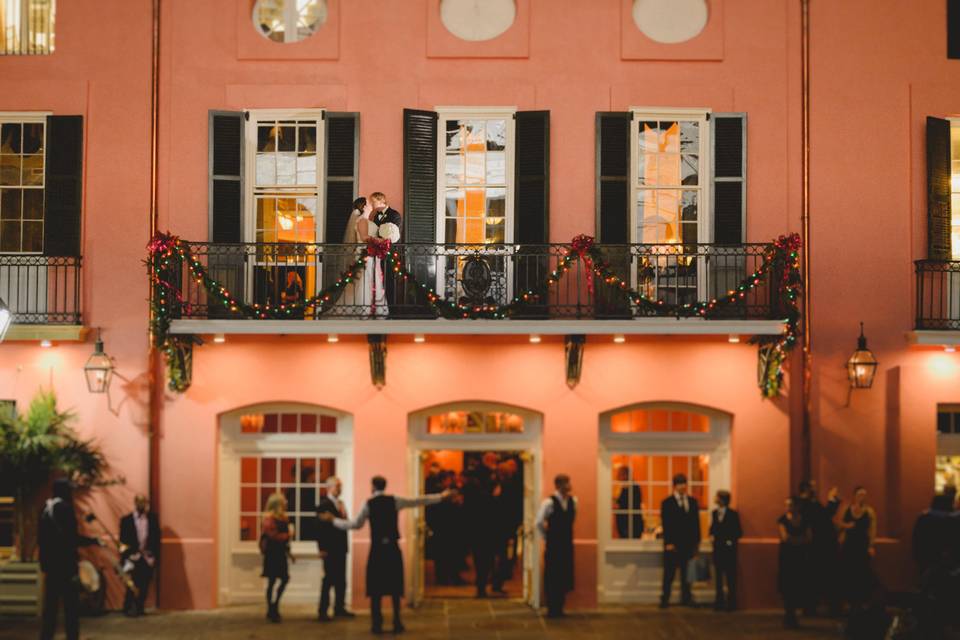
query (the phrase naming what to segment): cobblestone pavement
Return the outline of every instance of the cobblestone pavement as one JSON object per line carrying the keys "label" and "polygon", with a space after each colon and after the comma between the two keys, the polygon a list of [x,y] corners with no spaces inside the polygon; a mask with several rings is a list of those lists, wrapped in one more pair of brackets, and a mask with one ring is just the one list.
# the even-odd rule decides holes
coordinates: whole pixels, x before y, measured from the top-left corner
{"label": "cobblestone pavement", "polygon": [[[592,639],[669,640],[705,639],[808,640],[841,637],[837,622],[817,619],[806,622],[801,630],[783,630],[779,612],[757,612],[726,614],[675,607],[663,612],[651,607],[620,607],[588,612],[574,612],[567,618],[557,621],[544,619],[523,604],[505,601],[444,600],[428,602],[417,610],[404,610],[407,637],[428,640],[447,638],[462,640]],[[141,638],[153,640],[242,638],[247,639],[313,638],[334,639],[371,638],[368,615],[361,614],[354,620],[320,623],[315,620],[315,610],[307,605],[290,605],[281,609],[285,619],[278,625],[266,622],[262,608],[253,606],[233,607],[210,611],[170,612],[152,613],[141,619],[131,619],[118,614],[81,619],[81,638],[95,640]],[[1,639],[37,638],[38,621],[0,618]],[[387,610],[387,623],[388,637],[390,614]]]}

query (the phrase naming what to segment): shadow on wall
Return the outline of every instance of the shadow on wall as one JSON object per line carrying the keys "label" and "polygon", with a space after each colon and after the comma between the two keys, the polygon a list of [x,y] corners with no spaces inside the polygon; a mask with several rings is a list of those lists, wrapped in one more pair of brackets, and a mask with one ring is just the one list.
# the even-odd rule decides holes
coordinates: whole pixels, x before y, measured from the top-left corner
{"label": "shadow on wall", "polygon": [[159,599],[159,606],[165,609],[190,609],[194,607],[193,598],[185,569],[186,562],[184,549],[184,545],[180,543],[178,534],[171,527],[161,526],[161,539],[177,541],[162,544],[159,570],[154,579],[154,589],[163,584],[163,595]]}

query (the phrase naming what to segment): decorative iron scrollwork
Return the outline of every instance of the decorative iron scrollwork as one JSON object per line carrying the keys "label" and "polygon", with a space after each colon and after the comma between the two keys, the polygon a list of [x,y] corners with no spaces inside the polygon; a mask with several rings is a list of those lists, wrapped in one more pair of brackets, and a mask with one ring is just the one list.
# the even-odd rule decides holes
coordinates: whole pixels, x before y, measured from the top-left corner
{"label": "decorative iron scrollwork", "polygon": [[483,301],[491,287],[493,281],[490,267],[487,261],[483,257],[477,256],[471,256],[465,260],[462,269],[461,283],[464,291],[471,300],[479,302]]}

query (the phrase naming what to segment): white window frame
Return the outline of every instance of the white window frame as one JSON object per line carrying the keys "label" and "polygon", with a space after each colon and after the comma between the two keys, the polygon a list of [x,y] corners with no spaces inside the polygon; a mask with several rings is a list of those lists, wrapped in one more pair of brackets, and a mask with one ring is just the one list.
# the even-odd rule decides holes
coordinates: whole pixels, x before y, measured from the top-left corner
{"label": "white window frame", "polygon": [[699,164],[698,185],[685,187],[682,189],[698,189],[698,212],[697,217],[698,243],[710,243],[713,237],[713,225],[711,217],[711,155],[711,109],[707,108],[688,109],[657,107],[631,107],[632,118],[630,133],[630,243],[640,243],[637,233],[638,220],[639,166],[637,159],[639,140],[639,121],[662,120],[691,121],[699,122]]}
{"label": "white window frame", "polygon": [[[48,116],[52,115],[52,112],[42,112],[33,111],[29,112],[0,112],[0,125],[5,124],[42,124],[44,128],[43,157],[43,167],[45,174],[48,159],[47,136],[47,120]],[[47,187],[44,175],[44,182],[42,186],[20,186],[11,188],[30,189],[40,190],[44,193],[44,208],[46,205],[46,194],[45,192]],[[43,255],[45,248],[44,246],[40,251],[23,251],[9,252],[19,255]],[[43,222],[44,228],[44,235],[46,232],[46,221],[44,216]],[[21,218],[21,235],[22,233],[22,216]],[[21,247],[22,245],[22,234],[21,236]]]}
{"label": "white window frame", "polygon": [[[342,501],[350,508],[353,504],[354,493],[353,444],[353,416],[324,406],[302,403],[282,403],[257,404],[223,414],[219,420],[218,475],[218,497],[219,523],[217,540],[219,561],[218,602],[223,605],[249,598],[251,594],[231,592],[230,575],[233,555],[260,555],[258,540],[241,541],[239,536],[240,502],[240,459],[245,456],[331,457],[337,460],[336,475],[343,483]],[[250,413],[319,413],[337,417],[337,433],[243,433],[240,422],[242,416]],[[291,543],[291,550],[295,556],[307,559],[317,559],[316,541],[298,540]],[[347,593],[350,594],[351,571],[347,568]],[[308,600],[314,601],[315,594],[311,593]],[[347,543],[352,546],[352,535]]]}
{"label": "white window frame", "polygon": [[[960,236],[960,211],[955,211],[952,205],[953,196],[960,194],[960,170],[954,171],[954,163],[960,161],[960,158],[954,158],[953,153],[953,142],[955,137],[960,138],[960,118],[956,117],[947,118],[950,124],[951,171],[951,237],[954,241],[951,247],[951,260],[960,260],[960,242],[955,241],[956,237]],[[953,178],[957,176],[957,181]]]}
{"label": "white window frame", "polygon": [[[16,16],[17,21],[19,44],[16,50],[0,51],[0,54],[9,55],[48,55],[54,53],[55,47],[56,0],[51,0],[46,22],[41,25],[40,31],[32,31],[30,26],[34,26],[30,19],[30,10],[31,0],[0,0],[8,8],[17,7],[18,11]],[[46,46],[34,47],[30,36],[41,32],[46,38]]]}

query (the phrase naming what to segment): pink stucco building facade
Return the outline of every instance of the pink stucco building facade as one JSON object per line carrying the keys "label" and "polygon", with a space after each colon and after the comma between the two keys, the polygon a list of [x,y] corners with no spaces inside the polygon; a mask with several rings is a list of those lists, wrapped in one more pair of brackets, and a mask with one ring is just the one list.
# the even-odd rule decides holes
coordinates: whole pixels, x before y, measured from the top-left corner
{"label": "pink stucco building facade", "polygon": [[[206,340],[193,349],[192,385],[182,394],[167,390],[162,367],[151,370],[146,243],[150,240],[152,177],[156,178],[156,228],[199,243],[216,243],[221,223],[238,231],[220,244],[264,241],[263,198],[313,198],[307,243],[336,243],[330,171],[295,193],[259,184],[254,154],[270,152],[256,136],[263,123],[308,122],[317,136],[312,162],[336,163],[317,151],[334,139],[334,118],[351,113],[354,168],[342,176],[352,195],[380,191],[409,218],[412,154],[403,111],[437,112],[450,133],[473,119],[507,124],[502,158],[488,137],[486,163],[506,162],[505,179],[486,173],[487,199],[506,193],[501,242],[517,244],[525,233],[522,161],[525,143],[512,114],[548,111],[543,189],[534,243],[566,243],[583,232],[606,244],[690,243],[686,223],[700,245],[762,243],[803,229],[803,148],[802,17],[800,0],[719,0],[679,3],[707,7],[706,22],[685,41],[666,45],[640,30],[631,0],[517,0],[504,32],[488,40],[466,41],[444,23],[440,0],[327,0],[321,26],[303,42],[279,44],[256,32],[250,0],[160,1],[155,165],[152,161],[152,5],[148,0],[56,3],[56,49],[51,55],[0,57],[0,118],[82,115],[79,324],[16,323],[0,347],[0,397],[25,407],[38,387],[51,387],[80,417],[80,431],[96,438],[126,483],[91,497],[102,513],[123,513],[135,492],[152,492],[164,531],[158,597],[163,608],[209,608],[260,596],[255,540],[244,538],[256,492],[285,482],[264,480],[263,459],[334,460],[353,512],[360,508],[371,476],[381,472],[399,495],[422,491],[421,463],[433,450],[523,451],[530,504],[549,494],[554,474],[570,473],[577,497],[575,606],[652,599],[658,543],[652,530],[641,540],[619,534],[612,504],[621,465],[644,474],[644,514],[654,509],[659,459],[702,475],[703,496],[729,488],[746,529],[740,558],[741,602],[746,607],[776,606],[777,516],[802,474],[803,389],[800,348],[789,359],[781,395],[766,400],[757,387],[757,348],[747,338],[781,331],[776,314],[706,320],[645,317],[499,320],[359,319],[250,320],[183,313],[175,329]],[[960,315],[936,330],[919,326],[915,261],[928,259],[928,118],[960,115],[959,63],[946,56],[946,8],[942,0],[829,3],[810,1],[809,194],[811,475],[823,487],[865,485],[879,518],[876,565],[887,584],[905,586],[913,577],[909,550],[912,519],[928,502],[950,440],[937,432],[938,416],[960,401],[960,357],[943,348],[960,342]],[[649,221],[651,156],[667,168],[670,140],[642,159],[644,134],[671,130],[644,122],[693,127],[696,149],[674,153],[688,169],[657,179],[694,203],[688,220]],[[216,219],[214,113],[240,114],[238,216]],[[743,195],[740,220],[719,219],[723,158],[716,144],[720,120],[733,114],[743,126],[741,171],[732,177]],[[523,417],[523,434],[434,433],[429,416],[461,411],[514,413]],[[599,114],[625,114],[624,225],[620,228],[604,186],[618,181],[603,169],[605,122]],[[467,197],[438,158],[431,185],[454,209],[433,201],[438,244],[450,219],[466,226]],[[286,414],[334,416],[335,438],[319,432],[246,430],[243,416]],[[108,396],[88,393],[81,368],[93,349],[91,328],[99,328],[117,370]],[[872,389],[851,391],[844,366],[855,346],[861,320],[880,365]],[[403,519],[410,597],[430,597],[420,578],[418,521],[409,512]],[[305,540],[290,596],[313,600],[320,571]],[[353,535],[350,589],[361,609],[368,534]],[[566,384],[565,335],[587,335],[579,385]],[[386,386],[371,384],[369,334],[387,335]],[[655,425],[662,416],[691,416],[708,421],[706,432]],[[623,410],[637,410],[655,434],[617,426]],[[531,561],[524,572],[524,596],[534,600],[540,569]],[[659,270],[654,296],[678,295]],[[712,295],[698,270],[692,296]],[[260,276],[244,271],[251,303]],[[496,227],[496,204],[486,203],[487,228]]]}

